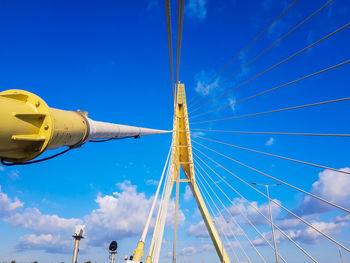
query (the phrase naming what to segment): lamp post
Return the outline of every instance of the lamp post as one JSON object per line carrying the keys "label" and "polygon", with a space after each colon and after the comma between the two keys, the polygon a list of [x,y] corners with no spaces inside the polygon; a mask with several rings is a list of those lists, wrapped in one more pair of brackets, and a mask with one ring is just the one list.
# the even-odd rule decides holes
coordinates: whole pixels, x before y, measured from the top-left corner
{"label": "lamp post", "polygon": [[282,184],[275,184],[269,185],[259,184],[254,182],[251,184],[255,185],[262,186],[266,188],[267,194],[268,203],[269,213],[271,225],[272,238],[273,238],[274,249],[276,261],[276,263],[279,263],[277,248],[275,235],[274,230],[272,214],[270,201],[269,192],[269,187],[274,186],[278,186]]}
{"label": "lamp post", "polygon": [[115,255],[116,254],[117,254],[118,243],[116,241],[112,241],[109,246],[110,260],[111,263],[114,263]]}
{"label": "lamp post", "polygon": [[340,257],[340,262],[343,263],[343,260],[341,250],[342,249],[338,248]]}
{"label": "lamp post", "polygon": [[73,254],[72,263],[76,263],[77,262],[77,258],[79,250],[79,246],[80,240],[84,238],[83,235],[83,229],[80,227],[78,227],[72,237],[75,239],[74,249]]}

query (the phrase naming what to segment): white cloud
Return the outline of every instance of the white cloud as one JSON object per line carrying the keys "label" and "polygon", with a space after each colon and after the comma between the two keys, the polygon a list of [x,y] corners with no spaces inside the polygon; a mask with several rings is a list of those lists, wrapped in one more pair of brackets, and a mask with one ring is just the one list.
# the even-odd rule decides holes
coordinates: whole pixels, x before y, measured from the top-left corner
{"label": "white cloud", "polygon": [[113,195],[107,195],[103,196],[99,195],[95,201],[98,205],[98,208],[92,211],[90,215],[85,216],[86,230],[90,240],[92,243],[101,245],[106,238],[111,239],[115,238],[120,239],[131,236],[139,235],[142,231],[145,223],[152,200],[146,198],[145,194],[137,192],[136,186],[131,185],[129,181],[122,182],[124,183],[117,184],[121,191],[119,192],[114,192]]}
{"label": "white cloud", "polygon": [[215,248],[213,244],[214,243],[207,243],[209,244],[204,244],[201,246],[201,250],[204,251],[214,251],[215,249]]}
{"label": "white cloud", "polygon": [[0,172],[3,172],[5,170],[3,166],[0,166]]}
{"label": "white cloud", "polygon": [[17,227],[19,226],[38,234],[45,234],[60,233],[64,232],[65,233],[70,234],[74,232],[76,226],[82,224],[82,220],[77,218],[73,218],[69,219],[62,218],[57,215],[47,215],[43,214],[36,208],[28,208],[22,213],[17,213],[10,216],[4,219],[4,220],[12,225]]}
{"label": "white cloud", "polygon": [[8,173],[10,174],[8,174],[10,179],[13,180],[17,180],[19,177],[19,171],[17,170],[13,170]]}
{"label": "white cloud", "polygon": [[[312,45],[310,44],[314,43],[314,35],[313,31],[309,31],[307,36],[306,43],[307,46]],[[307,54],[310,54],[312,50],[312,48],[311,48],[307,50]]]}
{"label": "white cloud", "polygon": [[220,78],[215,79],[213,82],[208,85],[208,83],[212,81],[212,80],[216,74],[208,73],[204,71],[202,71],[198,73],[194,76],[195,83],[196,81],[195,90],[196,92],[204,96],[206,95],[215,88],[219,85]]}
{"label": "white cloud", "polygon": [[[169,203],[168,211],[167,216],[166,223],[167,225],[172,227],[174,226],[175,208],[175,201],[172,199]],[[180,225],[184,225],[185,221],[185,216],[179,206],[178,219],[178,224]]]}
{"label": "white cloud", "polygon": [[[222,236],[223,231],[227,237],[242,236],[243,234],[242,230],[238,228],[238,227],[231,219],[229,220],[225,220],[220,217],[216,217],[218,218],[212,218],[217,230]],[[209,234],[205,224],[203,220],[202,220],[196,224],[192,225],[187,229],[186,233],[191,236],[193,236],[199,238],[205,238],[209,237]]]}
{"label": "white cloud", "polygon": [[209,237],[209,233],[208,233],[207,229],[203,220],[202,220],[196,224],[190,225],[186,232],[189,235],[197,237]]}
{"label": "white cloud", "polygon": [[240,68],[238,74],[239,77],[246,76],[249,72],[248,66],[246,66],[248,63],[248,61],[245,53],[243,53],[243,54],[239,56]]}
{"label": "white cloud", "polygon": [[159,183],[159,181],[157,180],[152,179],[148,179],[147,181],[146,179],[146,184],[149,185],[158,185]]}
{"label": "white cloud", "polygon": [[207,14],[207,7],[206,7],[208,0],[189,0],[189,1],[186,7],[186,14],[191,17],[196,18],[200,19],[198,20],[203,20],[206,18]]}
{"label": "white cloud", "polygon": [[231,108],[234,113],[236,109],[235,110],[236,103],[235,105],[236,101],[236,98],[234,97],[229,97],[228,100],[229,104],[233,104],[229,106],[231,107],[229,108]]}
{"label": "white cloud", "polygon": [[[281,221],[277,221],[276,224],[289,236],[296,241],[300,241],[304,243],[313,244],[318,242],[325,237],[316,231],[299,220],[294,218],[292,219],[285,219]],[[335,220],[332,222],[328,222],[313,220],[312,221],[308,220],[314,227],[330,236],[334,236],[341,232],[341,229],[348,225],[347,222],[350,219],[345,217],[340,220]],[[275,232],[276,241],[278,242],[287,241],[281,233],[277,229]],[[267,246],[266,242],[262,238],[258,237],[252,242],[257,245]],[[272,236],[271,231],[263,233],[263,235],[271,244],[272,240]]]}
{"label": "white cloud", "polygon": [[[112,195],[97,196],[96,201],[98,208],[93,211],[82,219],[76,218],[67,219],[54,215],[49,215],[43,214],[36,208],[28,208],[22,213],[13,211],[24,206],[19,200],[12,201],[6,194],[0,192],[0,215],[4,215],[4,220],[13,226],[23,228],[29,230],[33,234],[23,236],[17,246],[17,250],[32,249],[42,249],[48,252],[63,252],[67,249],[71,250],[73,244],[71,236],[74,232],[75,228],[84,224],[86,232],[83,234],[87,238],[84,244],[88,246],[100,246],[104,244],[105,240],[120,239],[133,236],[137,236],[141,234],[154,196],[147,198],[144,193],[138,192],[136,186],[131,184],[128,180],[117,185],[120,190]],[[167,218],[167,225],[173,226],[174,222],[175,206],[174,200],[170,200]],[[179,210],[178,218],[179,225],[183,225],[185,221],[185,216],[181,210]],[[154,220],[151,224],[151,229],[154,225]]]}
{"label": "white cloud", "polygon": [[190,256],[194,255],[197,251],[197,249],[196,248],[192,246],[187,246],[189,247],[186,247],[180,250],[179,253],[181,255],[186,256]]}
{"label": "white cloud", "polygon": [[35,208],[28,208],[23,212],[14,212],[23,207],[23,203],[16,198],[13,202],[5,193],[0,193],[0,215],[2,215],[4,221],[15,227],[20,227],[35,233],[27,235],[21,237],[18,244],[16,246],[16,250],[20,251],[28,249],[39,249],[51,253],[62,252],[71,252],[73,242],[71,236],[76,226],[82,223],[82,220],[74,218],[70,219],[62,218],[56,215],[45,215]]}
{"label": "white cloud", "polygon": [[[84,217],[85,221],[87,235],[89,235],[89,241],[94,245],[101,245],[104,240],[113,238],[122,239],[128,237],[140,235],[142,233],[149,210],[154,197],[147,198],[144,193],[137,192],[137,188],[128,181],[122,182],[124,183],[117,184],[121,191],[113,193],[113,195],[107,195],[103,196],[99,195],[95,201],[98,205],[97,209],[93,210],[91,214]],[[175,207],[175,203],[172,199],[168,207],[167,224],[173,226],[174,222]],[[181,210],[179,210],[178,219],[179,225],[183,224],[185,220],[185,216]],[[151,227],[153,227],[154,223],[153,221]]]}
{"label": "white cloud", "polygon": [[[269,222],[252,207],[247,203],[243,200],[236,197],[233,201],[235,205],[232,205],[229,209],[232,215],[240,215],[240,211],[248,217],[253,224],[258,225],[263,225],[268,223]],[[269,212],[268,203],[264,203],[259,206],[257,202],[253,201],[252,203],[251,201],[252,206],[253,206],[259,209],[263,215],[265,215],[268,219]],[[271,208],[273,217],[277,217],[281,210],[279,206],[278,206],[272,202],[271,203]],[[276,199],[272,199],[279,204],[281,204],[282,203],[278,200]],[[247,224],[245,220],[244,219],[240,219],[242,223]]]}
{"label": "white cloud", "polygon": [[[29,234],[21,237],[19,242],[16,246],[16,251],[33,250],[43,250],[48,253],[71,253],[74,242],[73,239],[66,236],[62,237],[61,235],[43,234],[37,235],[33,234]],[[81,248],[85,245],[83,244]]]}
{"label": "white cloud", "polygon": [[192,193],[190,187],[187,185],[186,184],[185,192],[183,197],[185,201],[187,201],[191,200],[192,196]]}
{"label": "white cloud", "polygon": [[14,200],[8,197],[8,195],[2,192],[1,191],[1,185],[0,188],[0,217],[3,217],[11,215],[14,211],[18,209],[23,207],[23,203],[18,200],[19,199],[15,197]]}
{"label": "white cloud", "polygon": [[[303,242],[308,243],[315,243],[319,241],[323,236],[310,227],[306,227],[306,228],[299,230],[295,231],[291,231],[292,233],[294,232],[295,234],[294,238]],[[312,222],[312,225],[319,230],[331,236],[335,236],[336,234],[340,233],[341,229],[347,225],[347,223],[343,222]]]}
{"label": "white cloud", "polygon": [[[350,209],[349,197],[350,199],[350,175],[330,170],[325,170],[319,174],[319,179],[312,184],[311,193],[312,193],[325,199],[332,202]],[[302,201],[298,208],[296,209],[298,213],[304,214],[321,213],[333,209],[334,207],[326,204],[310,196],[306,196]],[[350,172],[350,167],[339,169],[343,171]]]}
{"label": "white cloud", "polygon": [[271,137],[266,141],[265,145],[268,146],[270,146],[274,144],[275,140],[273,137]]}
{"label": "white cloud", "polygon": [[192,132],[192,135],[199,136],[205,136],[205,133],[198,131],[194,132]]}

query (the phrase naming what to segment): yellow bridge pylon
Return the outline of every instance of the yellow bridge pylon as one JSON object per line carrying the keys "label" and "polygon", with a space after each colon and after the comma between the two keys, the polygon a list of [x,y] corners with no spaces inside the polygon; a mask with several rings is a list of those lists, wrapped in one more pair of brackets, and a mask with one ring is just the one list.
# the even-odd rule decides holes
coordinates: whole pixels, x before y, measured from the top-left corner
{"label": "yellow bridge pylon", "polygon": [[[198,187],[196,182],[193,159],[191,140],[188,117],[185,89],[185,85],[179,82],[176,86],[175,110],[173,126],[173,137],[172,141],[173,161],[172,181],[177,183],[176,198],[178,202],[179,184],[181,182],[188,182],[193,195],[197,204],[210,236],[221,262],[229,263],[230,261],[211,217]],[[176,254],[176,224],[177,218],[175,218],[175,227],[174,254]],[[180,166],[181,166],[187,179],[180,179]],[[177,217],[177,208],[176,210],[175,217]]]}
{"label": "yellow bridge pylon", "polygon": [[[230,263],[229,259],[219,235],[214,225],[211,217],[196,182],[193,158],[191,140],[188,117],[185,89],[184,84],[178,83],[176,86],[176,95],[174,103],[173,138],[172,139],[172,152],[169,167],[170,174],[168,183],[165,187],[165,191],[164,200],[162,200],[160,210],[164,211],[158,214],[151,244],[146,259],[146,263],[158,263],[161,244],[165,222],[165,218],[168,205],[175,182],[176,184],[175,221],[174,232],[173,263],[176,263],[177,228],[179,193],[179,184],[186,181],[189,185],[203,219],[220,260],[220,262]],[[126,262],[140,262],[143,255],[144,241],[144,233],[133,254],[133,259]],[[180,169],[182,168],[186,178],[180,179]],[[153,212],[153,208],[151,208],[150,217]],[[145,229],[150,225],[147,222]],[[143,232],[148,233],[147,230]]]}
{"label": "yellow bridge pylon", "polygon": [[[176,88],[176,94],[174,104],[174,111],[171,159],[169,163],[169,180],[164,185],[165,190],[164,198],[161,202],[158,213],[150,247],[146,257],[146,263],[158,263],[164,228],[167,209],[172,191],[176,182],[175,222],[174,231],[173,262],[176,263],[177,228],[179,193],[179,184],[186,181],[189,185],[197,204],[210,236],[221,262],[230,263],[229,259],[219,235],[215,227],[196,182],[193,158],[186,99],[184,84],[177,83]],[[145,239],[149,225],[150,218],[153,214],[154,206],[158,193],[156,195],[142,236],[133,253],[132,259],[125,262],[140,262],[143,255],[143,251]],[[180,179],[180,169],[182,168],[186,178]]]}

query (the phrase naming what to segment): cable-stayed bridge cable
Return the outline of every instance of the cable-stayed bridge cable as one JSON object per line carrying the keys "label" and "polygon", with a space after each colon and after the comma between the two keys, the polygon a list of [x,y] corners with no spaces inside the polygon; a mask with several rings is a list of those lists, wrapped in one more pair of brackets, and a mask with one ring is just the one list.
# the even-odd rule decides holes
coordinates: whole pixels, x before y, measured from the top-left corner
{"label": "cable-stayed bridge cable", "polygon": [[[217,219],[216,224],[220,226],[221,233],[223,234],[225,238],[229,243],[236,259],[238,263],[240,263],[240,261],[238,257],[234,247],[227,236],[223,230],[222,224]],[[204,192],[201,187],[201,183],[200,183],[197,185],[199,190],[200,190],[201,194],[203,197],[212,214],[213,218],[217,218],[217,217],[214,212],[211,206],[211,205],[206,197]],[[236,241],[237,244],[241,244],[240,243]],[[196,168],[195,168],[196,170],[198,169]]]}
{"label": "cable-stayed bridge cable", "polygon": [[178,9],[177,34],[177,49],[176,68],[176,83],[178,83],[179,79],[180,64],[181,54],[182,39],[183,27],[184,9],[185,5],[185,1],[183,0],[178,0]]}
{"label": "cable-stayed bridge cable", "polygon": [[326,134],[318,133],[297,133],[277,132],[272,132],[252,131],[238,131],[220,130],[200,129],[193,129],[193,128],[190,130],[196,131],[209,132],[228,133],[247,134],[262,134],[267,135],[265,134],[276,135],[288,135],[307,136],[319,136],[342,137],[350,137],[350,134],[334,134],[330,133]]}
{"label": "cable-stayed bridge cable", "polygon": [[[240,231],[242,231],[242,232],[244,236],[248,241],[261,260],[266,263],[266,261],[265,259],[257,249],[244,230],[234,217],[221,200],[210,185],[204,177],[203,174],[199,173],[199,174],[215,196],[225,210],[231,218]],[[211,199],[212,199],[204,184],[202,182],[203,187],[207,193],[210,198]],[[199,166],[204,173],[208,176],[209,176],[205,170],[199,165]],[[198,177],[197,179],[200,181],[201,179]]]}
{"label": "cable-stayed bridge cable", "polygon": [[[153,257],[154,249],[156,243],[158,238],[158,232],[159,228],[156,226],[159,225],[160,223],[160,216],[162,207],[161,204],[162,203],[164,199],[165,191],[167,187],[169,181],[171,166],[172,168],[172,162],[169,162],[163,188],[162,193],[160,200],[161,201],[159,206],[158,209],[156,220],[156,225],[154,229],[154,230],[150,246],[147,256]],[[171,152],[171,155],[170,160],[172,160],[172,156],[173,152]]]}
{"label": "cable-stayed bridge cable", "polygon": [[[347,251],[350,252],[350,249],[346,247],[330,236],[317,228],[307,221],[301,217],[300,217],[290,210],[269,197],[265,194],[251,185],[235,174],[224,168],[227,171],[236,178],[254,190],[259,193],[272,202],[287,212],[292,215],[305,224],[334,243],[341,247]],[[199,152],[205,156],[209,159],[212,160],[212,159],[199,150],[192,146],[194,148]],[[220,165],[222,168],[224,167]]]}
{"label": "cable-stayed bridge cable", "polygon": [[[230,66],[231,65],[251,46],[266,32],[293,6],[299,0],[295,0],[273,21],[270,25],[266,28],[245,48],[232,60],[226,65],[224,69],[220,71],[217,75],[206,84],[200,91],[201,92],[217,79],[221,74],[227,70]],[[188,102],[190,103],[199,96],[197,95]]]}
{"label": "cable-stayed bridge cable", "polygon": [[166,21],[167,29],[168,47],[169,55],[170,69],[171,81],[172,93],[173,103],[175,103],[175,94],[174,81],[173,62],[173,57],[172,52],[173,54],[172,42],[171,23],[171,17],[170,0],[165,0],[165,5]]}
{"label": "cable-stayed bridge cable", "polygon": [[189,114],[190,114],[211,103],[241,87],[245,85],[255,79],[268,72],[286,62],[300,54],[313,47],[321,42],[325,40],[344,29],[350,26],[350,23],[348,23],[337,29],[331,33],[323,37],[317,41],[300,50],[292,55],[274,65],[251,78],[244,82],[234,87],[221,95],[218,96],[206,103],[189,112]]}
{"label": "cable-stayed bridge cable", "polygon": [[255,61],[264,54],[270,50],[275,46],[281,41],[292,33],[318,13],[332,2],[335,0],[330,0],[327,2],[320,8],[308,17],[305,19],[292,29],[271,45],[260,53],[241,68],[237,71],[232,74],[227,78],[223,81],[216,87],[203,96],[197,103],[192,104],[192,108],[195,104],[197,104],[201,101],[206,97],[216,90],[240,72],[249,65]]}
{"label": "cable-stayed bridge cable", "polygon": [[[291,242],[308,257],[313,261],[313,262],[318,263],[314,258],[297,243],[274,223],[269,220],[261,211],[248,200],[230,184],[223,178],[217,174],[218,177],[227,185],[239,196],[245,201],[255,210],[267,221],[271,224],[284,236]],[[217,162],[203,153],[199,150],[197,148],[193,147],[196,150],[220,167],[229,173],[233,175],[233,173]]]}
{"label": "cable-stayed bridge cable", "polygon": [[191,117],[190,119],[192,119],[209,114],[210,113],[235,105],[242,102],[247,101],[249,100],[265,94],[279,89],[309,78],[312,77],[316,76],[328,71],[350,63],[350,59],[335,65],[316,72],[297,79],[284,84],[278,86],[258,93],[243,99],[228,104],[214,109],[197,115]]}
{"label": "cable-stayed bridge cable", "polygon": [[[237,210],[240,214],[245,220],[248,224],[250,224],[253,228],[265,242],[269,245],[272,250],[274,250],[274,248],[271,244],[266,238],[256,227],[251,221],[241,210],[228,196],[222,189],[218,184],[218,183],[214,181],[208,173],[206,173],[208,177],[216,186],[221,192],[229,201]],[[221,176],[220,176],[206,163],[195,153],[193,153],[195,156],[197,158],[207,167],[215,174],[221,179]],[[278,252],[278,256],[280,257],[283,262],[287,263],[286,261]],[[201,166],[198,161],[195,160],[196,163],[200,168]],[[203,167],[202,170],[204,170]]]}
{"label": "cable-stayed bridge cable", "polygon": [[150,223],[153,213],[156,203],[158,199],[158,195],[163,181],[164,175],[168,164],[170,153],[171,155],[171,150],[172,148],[170,147],[165,164],[163,170],[162,174],[157,187],[153,202],[145,225],[144,230],[141,237],[140,241],[145,242],[146,237],[149,227]]}
{"label": "cable-stayed bridge cable", "polygon": [[[251,259],[250,258],[243,247],[241,243],[238,239],[234,232],[233,232],[231,228],[229,228],[232,236],[233,236],[237,243],[240,249],[245,256],[248,261],[249,262],[251,263]],[[200,186],[202,186],[205,191],[210,199],[211,199],[212,203],[215,207],[218,214],[222,217],[223,221],[225,221],[225,219],[218,208],[213,200],[206,189],[203,183],[199,180],[198,179],[199,184],[198,185],[199,189],[201,190]],[[204,196],[209,208],[213,215],[216,219],[216,223],[222,228],[222,233],[224,233],[222,225],[215,214],[209,202],[205,196],[204,192],[202,190],[202,196]],[[201,174],[199,170],[195,167],[196,170],[198,174]]]}
{"label": "cable-stayed bridge cable", "polygon": [[[327,200],[319,196],[313,194],[297,187],[290,184],[272,176],[263,172],[248,165],[234,159],[225,155],[223,155],[221,156],[223,156],[249,169],[259,173],[276,181],[303,193],[313,197],[321,201],[339,209],[345,212],[350,213],[350,210],[343,207]],[[205,146],[201,144],[197,143],[198,144],[205,148],[210,149]],[[221,154],[217,152],[219,154]]]}
{"label": "cable-stayed bridge cable", "polygon": [[304,108],[322,105],[332,103],[345,101],[350,100],[350,97],[347,97],[343,98],[325,101],[314,103],[297,106],[267,111],[255,113],[248,114],[230,117],[218,119],[209,120],[205,121],[195,122],[189,123],[193,125],[195,124],[199,124],[213,122],[221,121],[226,120],[236,119],[241,118],[254,116],[267,114],[285,111],[291,110]]}
{"label": "cable-stayed bridge cable", "polygon": [[[350,175],[350,172],[345,171],[329,167],[312,163],[299,160],[286,157],[278,155],[268,153],[256,150],[234,145],[228,143],[222,142],[215,140],[195,135],[191,135],[194,137],[200,138],[205,140],[214,142],[228,146],[236,148],[253,152],[261,154],[278,158],[303,164],[320,168],[330,170],[341,173],[348,174]],[[206,147],[206,146],[200,144],[201,146]],[[349,210],[345,210],[348,212],[350,212]],[[200,143],[195,142],[198,144]],[[345,208],[340,208],[343,209]]]}

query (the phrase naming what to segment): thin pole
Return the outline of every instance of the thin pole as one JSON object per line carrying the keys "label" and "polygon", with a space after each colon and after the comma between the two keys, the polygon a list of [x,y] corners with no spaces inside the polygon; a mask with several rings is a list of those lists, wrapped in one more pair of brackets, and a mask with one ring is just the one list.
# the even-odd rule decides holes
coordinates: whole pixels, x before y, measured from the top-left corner
{"label": "thin pole", "polygon": [[115,255],[116,253],[115,252],[111,252],[111,263],[114,263]]}
{"label": "thin pole", "polygon": [[175,208],[175,212],[174,229],[174,234],[173,251],[173,263],[176,263],[176,256],[177,238],[178,222],[178,218],[179,200],[179,191],[180,185],[179,178],[177,178],[176,183],[176,193]]}
{"label": "thin pole", "polygon": [[271,205],[269,195],[268,185],[264,186],[266,187],[268,200],[269,214],[270,215],[271,227],[272,234],[274,246],[274,250],[275,254],[276,262],[277,263],[279,262],[277,248],[275,236],[273,222],[271,207]]}
{"label": "thin pole", "polygon": [[73,256],[72,263],[76,263],[77,262],[77,258],[79,250],[80,237],[79,239],[79,237],[75,237],[75,243],[74,247]]}
{"label": "thin pole", "polygon": [[342,255],[341,250],[342,249],[338,248],[340,257],[340,262],[343,263],[343,259]]}

